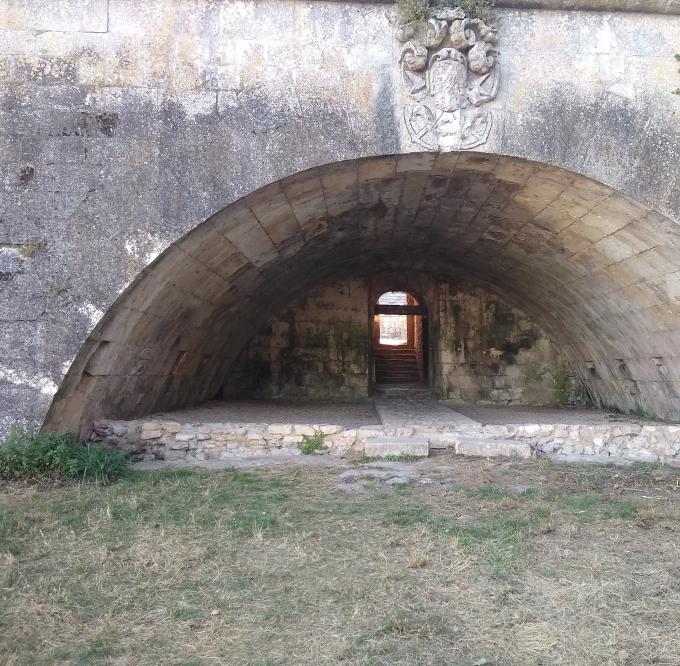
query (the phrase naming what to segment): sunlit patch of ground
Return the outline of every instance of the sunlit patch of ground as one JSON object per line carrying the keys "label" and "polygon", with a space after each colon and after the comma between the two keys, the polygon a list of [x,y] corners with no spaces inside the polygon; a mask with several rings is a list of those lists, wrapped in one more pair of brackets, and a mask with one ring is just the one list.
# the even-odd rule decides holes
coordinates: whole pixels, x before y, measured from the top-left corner
{"label": "sunlit patch of ground", "polygon": [[131,479],[108,487],[3,485],[0,490],[0,664],[447,664],[570,664],[680,664],[680,471],[640,465],[623,468],[559,465],[545,461],[489,461],[441,456],[417,467],[408,484],[386,485],[386,474],[352,476],[355,492],[344,492],[339,470],[316,466],[214,472],[179,470],[135,473]]}

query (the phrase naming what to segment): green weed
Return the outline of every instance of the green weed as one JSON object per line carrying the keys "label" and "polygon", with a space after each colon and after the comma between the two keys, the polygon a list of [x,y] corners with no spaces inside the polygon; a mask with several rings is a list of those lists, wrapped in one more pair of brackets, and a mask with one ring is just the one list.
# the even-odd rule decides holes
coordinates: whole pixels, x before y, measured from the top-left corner
{"label": "green weed", "polygon": [[66,432],[35,435],[23,428],[15,428],[0,449],[0,478],[11,479],[65,479],[109,483],[126,475],[128,471],[128,461],[122,454],[99,446],[81,443],[73,433]]}
{"label": "green weed", "polygon": [[305,435],[300,443],[298,443],[298,449],[305,455],[309,455],[314,453],[317,451],[323,451],[328,449],[324,442],[326,436],[322,433],[317,431],[314,435],[311,436]]}

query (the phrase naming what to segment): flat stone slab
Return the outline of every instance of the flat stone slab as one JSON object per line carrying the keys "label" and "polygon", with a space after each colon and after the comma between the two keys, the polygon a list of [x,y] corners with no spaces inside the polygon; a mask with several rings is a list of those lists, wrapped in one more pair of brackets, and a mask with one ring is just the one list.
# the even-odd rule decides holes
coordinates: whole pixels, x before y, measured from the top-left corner
{"label": "flat stone slab", "polygon": [[502,440],[478,439],[462,439],[456,446],[456,453],[460,455],[487,457],[513,457],[530,458],[533,454],[532,448],[528,443],[509,440]]}
{"label": "flat stone slab", "polygon": [[431,431],[464,427],[479,427],[478,422],[431,398],[426,398],[406,400],[392,399],[377,397],[375,401],[375,407],[382,423],[389,428],[407,427]]}
{"label": "flat stone slab", "polygon": [[364,450],[364,454],[369,457],[383,457],[387,455],[406,455],[424,457],[429,456],[429,440],[426,438],[412,437],[377,437],[366,439]]}

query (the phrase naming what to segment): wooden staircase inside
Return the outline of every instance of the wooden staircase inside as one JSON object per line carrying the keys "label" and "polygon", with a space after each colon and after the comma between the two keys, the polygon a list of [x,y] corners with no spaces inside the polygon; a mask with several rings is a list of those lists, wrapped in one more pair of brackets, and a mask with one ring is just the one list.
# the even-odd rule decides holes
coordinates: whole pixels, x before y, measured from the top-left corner
{"label": "wooden staircase inside", "polygon": [[381,346],[374,349],[376,384],[414,384],[422,382],[415,349],[398,346],[393,347]]}

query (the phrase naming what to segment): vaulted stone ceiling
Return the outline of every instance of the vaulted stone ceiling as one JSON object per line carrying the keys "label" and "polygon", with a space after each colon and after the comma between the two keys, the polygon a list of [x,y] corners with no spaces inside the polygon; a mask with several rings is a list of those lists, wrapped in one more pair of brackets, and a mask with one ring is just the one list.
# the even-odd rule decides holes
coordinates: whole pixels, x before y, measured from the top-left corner
{"label": "vaulted stone ceiling", "polygon": [[48,414],[47,427],[85,428],[97,416],[125,417],[178,407],[213,398],[237,353],[277,307],[326,280],[393,270],[401,275],[424,273],[447,278],[463,277],[496,292],[526,312],[552,336],[599,401],[626,410],[639,408],[663,418],[680,418],[680,235],[676,223],[610,188],[558,168],[517,159],[471,153],[428,153],[381,157],[333,164],[305,171],[264,188],[227,207],[188,234],[148,267],[103,319],[75,361]]}

